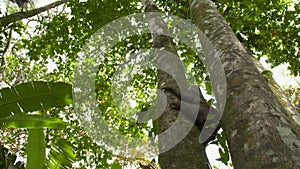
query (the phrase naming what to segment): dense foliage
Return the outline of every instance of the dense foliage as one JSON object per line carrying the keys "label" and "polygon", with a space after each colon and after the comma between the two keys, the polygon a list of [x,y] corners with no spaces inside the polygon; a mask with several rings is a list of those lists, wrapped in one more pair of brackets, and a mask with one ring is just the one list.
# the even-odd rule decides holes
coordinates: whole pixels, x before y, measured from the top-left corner
{"label": "dense foliage", "polygon": [[[78,54],[94,33],[103,26],[121,17],[144,11],[140,1],[116,0],[70,0],[62,5],[50,9],[27,19],[19,20],[3,27],[0,20],[0,45],[1,65],[0,74],[1,78],[0,119],[1,132],[0,153],[8,154],[0,158],[0,166],[6,168],[10,165],[15,165],[16,168],[25,168],[21,163],[14,164],[17,154],[23,162],[27,159],[27,167],[36,165],[35,161],[41,162],[40,167],[45,165],[50,168],[109,168],[116,169],[128,164],[138,164],[138,162],[148,162],[143,159],[128,158],[114,154],[104,146],[96,143],[80,125],[72,103],[72,97],[65,98],[70,92]],[[300,17],[299,16],[300,6],[299,2],[269,0],[265,1],[255,0],[248,1],[226,0],[216,0],[215,3],[241,41],[257,59],[266,56],[273,67],[288,62],[290,72],[297,77],[300,73],[299,34]],[[115,106],[111,91],[113,76],[129,53],[134,53],[142,49],[151,48],[152,42],[150,33],[139,36],[134,36],[122,39],[106,53],[99,63],[95,87],[99,108],[104,114],[105,119],[109,122],[112,128],[125,135],[141,138],[156,135],[155,125],[138,124],[121,115],[124,110]],[[147,111],[152,105],[153,101],[148,99],[154,95],[157,81],[155,67],[134,74],[131,82],[132,88],[124,90],[127,98],[134,98],[135,106],[130,109],[131,113]],[[189,47],[175,40],[181,59],[197,80],[198,85],[202,86],[207,93],[211,94],[209,79],[203,64]],[[188,1],[178,0],[162,1],[158,0],[156,2],[159,8],[163,13],[177,16],[191,21]],[[224,134],[218,134],[218,140],[212,143],[220,145],[220,160],[227,165],[229,160],[229,155]],[[1,9],[1,18],[7,18],[12,14],[22,11],[15,4],[5,1],[6,8]],[[289,91],[294,103],[299,107],[298,89]],[[33,4],[26,9],[22,9],[25,13],[35,8]],[[37,155],[35,149],[48,150]],[[35,138],[39,138],[38,144],[34,143]],[[3,94],[12,90],[16,91],[9,94]],[[14,95],[22,98],[15,100]],[[19,95],[22,91],[25,95]],[[172,22],[168,26],[172,27]]]}

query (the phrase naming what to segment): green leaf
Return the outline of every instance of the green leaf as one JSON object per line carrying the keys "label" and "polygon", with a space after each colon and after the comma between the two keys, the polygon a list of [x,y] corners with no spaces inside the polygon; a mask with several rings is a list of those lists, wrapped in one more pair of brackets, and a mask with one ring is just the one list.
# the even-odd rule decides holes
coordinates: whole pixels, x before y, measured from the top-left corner
{"label": "green leaf", "polygon": [[18,114],[16,115],[11,116],[4,118],[0,118],[0,129],[12,127],[13,128],[42,128],[44,127],[54,129],[63,129],[66,127],[67,123],[66,123],[61,120],[57,118],[47,117],[49,116],[36,115]]}
{"label": "green leaf", "polygon": [[217,159],[216,160],[220,161],[226,165],[228,164],[229,160],[229,153],[230,152],[226,151],[226,148],[223,152],[222,148],[219,148],[219,153],[221,157]]}
{"label": "green leaf", "polygon": [[28,141],[26,149],[27,157],[27,162],[26,169],[41,169],[45,168],[45,148],[46,148],[43,130],[42,128],[38,129],[29,129],[28,134]]}
{"label": "green leaf", "polygon": [[122,169],[122,166],[121,165],[117,163],[113,163],[112,165],[111,163],[110,169]]}
{"label": "green leaf", "polygon": [[60,166],[66,166],[70,167],[72,166],[72,162],[69,158],[65,156],[65,154],[53,149],[51,150],[50,151],[48,157],[51,160],[47,161],[48,166],[50,166],[50,168],[56,168]]}
{"label": "green leaf", "polygon": [[61,140],[58,140],[57,144],[59,147],[59,151],[65,155],[68,159],[72,160],[76,157],[76,153],[75,155],[74,152],[72,148],[73,147],[71,143],[63,139],[59,139]]}
{"label": "green leaf", "polygon": [[212,92],[212,87],[210,82],[209,81],[205,81],[205,87],[207,88],[205,88],[208,94],[211,94]]}
{"label": "green leaf", "polygon": [[[76,154],[74,153],[76,149],[82,149],[79,147],[74,147],[70,141],[63,138],[59,138],[55,137],[57,138],[53,138],[50,152],[49,153],[47,159],[47,166],[50,168],[71,168],[73,161],[76,157]],[[73,142],[73,144],[77,144],[75,143]],[[76,140],[75,138],[74,142]]]}
{"label": "green leaf", "polygon": [[19,114],[23,112],[29,112],[48,109],[52,107],[61,107],[72,103],[72,88],[70,84],[60,82],[56,83],[52,82],[42,82],[36,81],[38,82],[34,82],[24,83],[13,87],[1,89],[0,92],[0,118],[4,118],[10,115],[15,114]]}
{"label": "green leaf", "polygon": [[272,71],[268,70],[264,70],[263,72],[262,70],[262,75],[272,76],[273,75]]}

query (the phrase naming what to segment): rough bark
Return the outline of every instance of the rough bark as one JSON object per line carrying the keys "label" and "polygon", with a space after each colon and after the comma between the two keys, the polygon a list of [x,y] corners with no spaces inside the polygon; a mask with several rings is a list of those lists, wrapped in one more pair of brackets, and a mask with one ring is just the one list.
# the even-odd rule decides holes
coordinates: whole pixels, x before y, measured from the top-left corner
{"label": "rough bark", "polygon": [[[158,55],[156,59],[158,70],[158,89],[162,89],[166,86],[176,88],[178,89],[180,83],[185,88],[189,86],[185,78],[185,74],[183,69],[179,69],[183,66],[179,65],[180,62],[171,38],[162,34],[161,30],[167,34],[168,32],[164,22],[158,15],[148,13],[147,16],[152,34],[153,42],[153,46],[158,49],[163,49],[165,52],[158,50],[157,53]],[[160,152],[159,157],[159,164],[162,169],[178,169],[182,168],[197,169],[209,169],[209,164],[205,152],[204,145],[200,144],[198,140],[200,133],[196,127],[193,127],[187,134],[185,137],[181,138],[180,142],[167,151]],[[166,103],[161,116],[157,120],[158,130],[158,134],[162,134],[172,126],[179,116],[179,111],[173,107],[180,98],[174,93],[167,90],[163,90],[164,94],[164,98],[159,96],[158,100],[158,104]],[[159,149],[162,150],[171,145],[165,145],[170,141],[178,138],[176,133],[171,133],[164,140],[159,135],[158,139],[159,143]],[[156,6],[151,1],[143,1],[146,12],[158,12]],[[189,121],[186,119],[181,119],[184,121]]]}
{"label": "rough bark", "polygon": [[225,111],[221,122],[227,136],[229,147],[233,162],[234,168],[239,169],[281,169],[300,168],[300,132],[291,122],[284,109],[252,61],[250,55],[236,37],[225,20],[217,10],[211,0],[190,0],[190,6],[193,18],[197,27],[204,32],[215,47],[220,56],[225,71],[227,84],[227,90]]}
{"label": "rough bark", "polygon": [[58,6],[68,1],[69,0],[63,0],[55,2],[54,2],[48,5],[38,8],[24,12],[20,12],[14,13],[10,15],[6,16],[0,18],[0,26],[1,28],[5,27],[11,23],[24,19],[29,18],[36,15],[41,13],[50,9]]}
{"label": "rough bark", "polygon": [[[290,119],[292,124],[296,127],[299,132],[300,130],[300,114],[292,104],[286,94],[277,83],[272,76],[273,75],[263,75],[266,80],[267,80],[268,84],[273,92],[277,97],[277,98],[285,110],[287,114]],[[253,57],[252,58],[253,62],[261,73],[265,71],[266,70],[263,66],[258,60]]]}

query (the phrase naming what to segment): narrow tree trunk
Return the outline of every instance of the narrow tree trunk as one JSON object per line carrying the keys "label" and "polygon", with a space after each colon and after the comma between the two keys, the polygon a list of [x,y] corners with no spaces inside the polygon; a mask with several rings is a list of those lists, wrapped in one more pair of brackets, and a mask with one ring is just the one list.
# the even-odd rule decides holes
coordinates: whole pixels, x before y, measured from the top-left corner
{"label": "narrow tree trunk", "polygon": [[227,136],[230,151],[235,169],[289,169],[300,168],[300,132],[291,122],[284,109],[252,61],[250,55],[236,37],[225,20],[216,9],[211,0],[190,0],[190,6],[193,18],[198,28],[203,31],[219,53],[225,71],[227,84],[227,97],[225,109],[222,119],[222,126]]}
{"label": "narrow tree trunk", "polygon": [[[178,98],[173,92],[163,91],[165,96],[166,102],[163,97],[158,97],[158,104],[165,103],[167,104],[163,108],[163,112],[157,121],[159,138],[158,136],[160,153],[159,156],[159,164],[162,169],[181,169],[185,168],[194,169],[209,169],[209,164],[205,153],[205,149],[204,145],[200,144],[198,140],[200,135],[199,130],[195,127],[188,131],[186,136],[180,137],[180,131],[174,131],[174,133],[169,133],[167,137],[159,137],[174,125],[174,121],[177,121],[177,117],[180,111],[173,109],[174,102],[178,102]],[[158,89],[162,89],[167,86],[179,89],[179,83],[185,87],[189,86],[186,80],[184,70],[183,70],[175,48],[171,38],[161,33],[168,33],[166,25],[158,15],[148,13],[149,24],[153,39],[153,46],[158,49],[157,53],[158,81]],[[146,12],[158,12],[157,7],[150,1],[146,0],[143,1]],[[177,139],[181,139],[178,144],[170,145],[166,145]],[[165,147],[171,146],[170,149]],[[186,119],[182,119],[187,121]]]}

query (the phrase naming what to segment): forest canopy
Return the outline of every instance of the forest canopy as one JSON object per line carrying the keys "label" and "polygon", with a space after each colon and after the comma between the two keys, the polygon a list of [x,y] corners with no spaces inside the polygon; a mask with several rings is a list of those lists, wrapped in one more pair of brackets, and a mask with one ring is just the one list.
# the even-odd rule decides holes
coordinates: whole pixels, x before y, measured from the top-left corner
{"label": "forest canopy", "polygon": [[[147,9],[145,4],[138,0],[61,0],[48,2],[24,0],[1,0],[0,27],[0,78],[0,128],[0,168],[8,168],[12,165],[16,168],[91,168],[105,168],[118,169],[125,166],[139,168],[148,167],[157,168],[162,161],[158,160],[158,138],[161,121],[150,120],[158,117],[156,101],[162,101],[156,89],[162,84],[154,51],[155,45],[171,46],[170,51],[175,50],[183,66],[185,79],[195,86],[199,86],[199,91],[203,93],[206,107],[213,107],[216,100],[213,82],[201,50],[213,44],[209,38],[199,46],[196,32],[197,20],[194,16],[192,2],[180,0],[154,0],[155,8],[160,13],[165,25],[169,30],[172,38],[157,44],[155,33],[151,32],[151,22],[147,22],[147,17],[140,17]],[[300,2],[291,0],[214,0],[213,3],[229,25],[235,36],[257,64],[263,57],[272,68],[282,65],[287,65],[287,71],[292,78],[300,78],[300,55],[299,51],[300,35]],[[272,77],[272,71],[256,65],[264,79],[278,98],[285,98],[289,104],[279,101],[285,108],[290,106],[296,113],[288,116],[296,122],[295,133],[299,132],[300,91],[298,86],[288,87],[281,90]],[[226,127],[218,132],[208,146],[213,145],[218,147],[218,163],[210,165],[214,168],[234,166],[225,132],[232,132]],[[95,110],[103,115],[92,114],[90,121],[103,119],[103,123],[88,126],[86,114]],[[128,138],[128,147],[123,147],[122,137]],[[176,99],[183,100],[185,96],[175,93]],[[218,31],[199,31],[204,33],[218,34]],[[84,85],[92,85],[91,89],[79,88]],[[239,86],[233,83],[241,79],[231,82],[227,86]],[[177,104],[171,104],[175,109],[179,109]],[[90,92],[93,98],[86,98]],[[76,106],[75,102],[85,102]],[[143,147],[137,147],[141,144],[148,145]],[[73,96],[82,92],[77,98]],[[112,148],[121,147],[119,151]],[[185,29],[188,24],[191,29]],[[166,62],[166,67],[172,64]],[[95,99],[92,104],[89,99]],[[78,69],[79,65],[85,68]],[[107,129],[102,125],[108,125]],[[133,26],[128,26],[130,22]]]}

